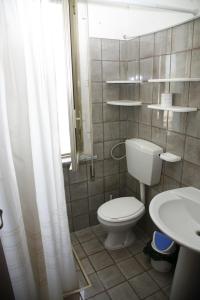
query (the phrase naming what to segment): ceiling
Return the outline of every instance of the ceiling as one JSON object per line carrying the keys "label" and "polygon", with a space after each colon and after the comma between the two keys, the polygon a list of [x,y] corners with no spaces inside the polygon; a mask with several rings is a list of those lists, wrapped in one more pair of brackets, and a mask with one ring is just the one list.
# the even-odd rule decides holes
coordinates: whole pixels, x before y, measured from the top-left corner
{"label": "ceiling", "polygon": [[126,38],[128,39],[137,36],[160,30],[182,23],[199,15],[200,9],[200,0],[106,0],[108,1],[102,0],[101,1],[95,0],[88,0],[89,33],[90,37],[106,38],[113,39],[122,39]]}

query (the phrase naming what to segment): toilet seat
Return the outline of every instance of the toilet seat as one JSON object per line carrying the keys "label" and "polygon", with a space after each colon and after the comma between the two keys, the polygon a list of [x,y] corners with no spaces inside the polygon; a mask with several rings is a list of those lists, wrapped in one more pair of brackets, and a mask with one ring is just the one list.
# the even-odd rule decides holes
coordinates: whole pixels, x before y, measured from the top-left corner
{"label": "toilet seat", "polygon": [[113,199],[107,202],[100,206],[97,213],[100,218],[106,221],[113,222],[121,222],[136,218],[142,214],[144,213],[145,208],[143,203],[134,197],[123,197],[119,198]]}

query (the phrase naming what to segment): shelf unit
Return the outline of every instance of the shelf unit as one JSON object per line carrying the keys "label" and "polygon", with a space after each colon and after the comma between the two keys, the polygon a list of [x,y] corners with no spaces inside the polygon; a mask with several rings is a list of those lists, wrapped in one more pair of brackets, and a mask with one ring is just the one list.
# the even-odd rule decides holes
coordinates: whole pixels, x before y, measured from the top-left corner
{"label": "shelf unit", "polygon": [[200,78],[165,78],[161,79],[157,78],[157,79],[139,80],[112,80],[106,81],[106,83],[111,84],[136,84],[145,82],[154,83],[177,82],[196,82],[200,81]]}
{"label": "shelf unit", "polygon": [[148,105],[148,108],[156,110],[168,111],[177,112],[192,112],[197,111],[197,108],[189,107],[173,106],[169,107],[165,107],[159,104],[154,104],[156,105]]}
{"label": "shelf unit", "polygon": [[[106,83],[111,84],[136,84],[146,82],[157,83],[184,82],[196,82],[200,81],[200,78],[164,78],[162,79],[150,79],[146,81],[138,80],[112,80],[106,81]],[[191,107],[185,107],[177,106],[165,107],[159,104],[154,104],[156,105],[148,105],[148,108],[156,110],[168,111],[177,112],[192,112],[197,111],[197,108]],[[113,101],[107,100],[107,104],[115,106],[140,106],[143,104],[139,101],[125,100],[117,100]]]}
{"label": "shelf unit", "polygon": [[155,83],[158,82],[156,83],[173,82],[196,82],[200,81],[200,78],[166,78],[162,79],[150,79],[147,81],[152,83],[155,82]]}
{"label": "shelf unit", "polygon": [[111,84],[133,84],[134,83],[135,84],[144,82],[140,80],[108,80],[110,81],[106,81],[106,83]]}
{"label": "shelf unit", "polygon": [[125,100],[113,100],[109,101],[108,99],[107,104],[115,106],[127,106],[131,107],[136,106],[141,106],[142,104],[142,102],[141,101]]}
{"label": "shelf unit", "polygon": [[181,156],[178,156],[174,154],[167,152],[163,153],[160,154],[160,159],[161,159],[168,162],[177,162],[181,161]]}

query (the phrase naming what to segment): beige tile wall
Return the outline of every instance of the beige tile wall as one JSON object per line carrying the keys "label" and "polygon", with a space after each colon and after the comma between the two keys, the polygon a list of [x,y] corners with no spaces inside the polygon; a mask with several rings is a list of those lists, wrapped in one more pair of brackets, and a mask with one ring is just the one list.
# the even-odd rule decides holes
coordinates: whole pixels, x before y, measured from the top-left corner
{"label": "beige tile wall", "polygon": [[[177,113],[150,110],[147,105],[153,103],[159,103],[160,93],[165,91],[173,93],[174,104],[178,105],[196,107],[200,109],[200,82],[186,83],[182,82],[172,83],[159,83],[127,84],[106,84],[105,80],[128,79],[133,76],[142,75],[144,79],[178,77],[200,77],[200,19],[169,29],[127,41],[99,39],[91,39],[92,104],[93,110],[94,152],[98,155],[98,159],[95,163],[95,181],[90,180],[89,163],[85,163],[80,166],[79,172],[73,174],[64,168],[66,192],[69,218],[72,230],[77,230],[96,223],[96,210],[104,201],[108,200],[111,194],[115,197],[121,195],[139,195],[139,186],[137,181],[126,173],[126,165],[125,161],[120,162],[111,160],[110,150],[113,145],[128,138],[140,137],[151,141],[161,146],[167,151],[179,155],[183,158],[181,162],[175,164],[165,163],[163,165],[161,180],[159,185],[147,189],[147,212],[141,223],[145,229],[150,231],[153,227],[148,215],[148,205],[153,196],[162,191],[186,185],[192,185],[200,189],[200,111],[189,113]],[[142,108],[123,108],[107,106],[106,100],[125,99],[142,100]],[[123,149],[116,154],[123,153]]]}
{"label": "beige tile wall", "polygon": [[[200,115],[200,111],[189,113],[179,113],[156,111],[149,110],[146,105],[153,103],[159,103],[160,93],[164,91],[173,93],[173,100],[175,105],[200,107],[200,82],[191,83],[185,82],[178,82],[176,83],[159,84],[147,83],[140,85],[140,99],[143,103],[138,112],[139,117],[135,118],[132,122],[128,122],[128,132],[133,132],[131,137],[140,137],[151,141],[163,147],[165,150],[181,156],[183,161],[176,163],[164,163],[160,183],[156,186],[147,189],[147,207],[153,196],[160,192],[178,187],[190,185],[200,188]],[[139,38],[140,48],[140,72],[146,80],[152,78],[195,77],[200,77],[200,48],[199,38],[200,26],[200,19],[163,31],[143,37]],[[146,217],[140,222],[146,230],[151,231],[153,227],[147,211]],[[130,190],[132,189],[132,184],[127,180],[127,185]],[[154,46],[152,52],[152,42]]]}

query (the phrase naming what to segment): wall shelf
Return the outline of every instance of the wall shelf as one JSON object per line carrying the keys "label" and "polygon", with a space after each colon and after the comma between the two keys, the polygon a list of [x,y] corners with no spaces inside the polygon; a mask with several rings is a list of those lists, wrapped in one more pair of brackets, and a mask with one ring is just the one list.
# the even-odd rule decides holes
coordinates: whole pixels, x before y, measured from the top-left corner
{"label": "wall shelf", "polygon": [[112,80],[110,81],[106,81],[106,83],[111,84],[130,84],[134,83],[134,84],[138,83],[142,83],[144,81],[138,80]]}
{"label": "wall shelf", "polygon": [[153,82],[151,83],[155,82],[159,83],[166,82],[195,82],[200,81],[200,78],[165,78],[163,79],[149,79],[148,82]]}
{"label": "wall shelf", "polygon": [[111,100],[113,101],[107,101],[107,104],[117,106],[133,106],[131,107],[136,106],[140,106],[142,105],[141,101],[125,100],[113,100],[115,101]]}
{"label": "wall shelf", "polygon": [[165,78],[161,79],[157,78],[158,79],[139,80],[112,80],[106,81],[106,83],[111,84],[134,84],[146,82],[152,83],[156,83],[173,82],[196,82],[200,81],[200,78]]}
{"label": "wall shelf", "polygon": [[159,105],[161,104],[156,104],[154,105],[148,105],[148,108],[158,110],[178,112],[192,112],[197,111],[197,108],[189,107],[176,106],[166,107]]}
{"label": "wall shelf", "polygon": [[160,156],[161,159],[168,162],[177,162],[181,161],[181,157],[171,153],[167,152],[163,153],[161,153]]}

